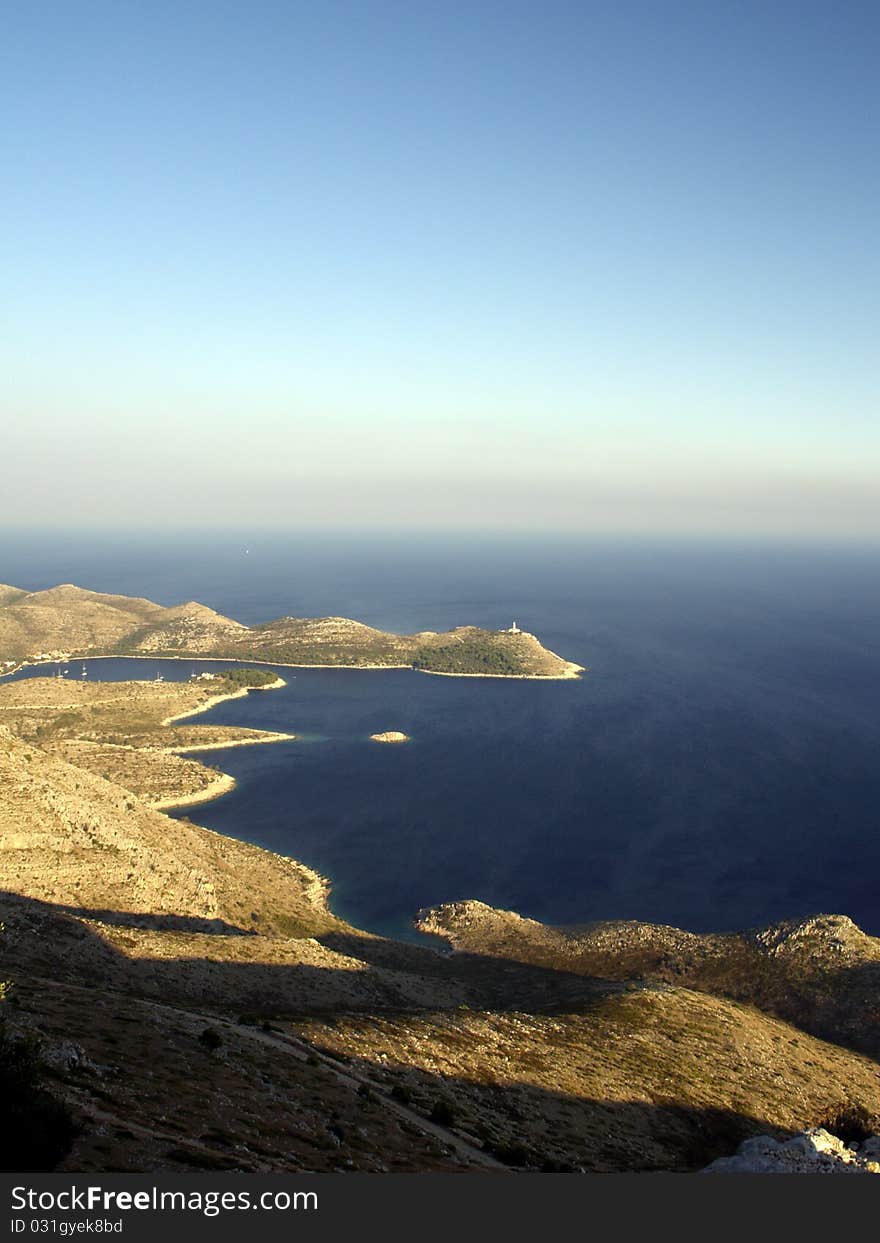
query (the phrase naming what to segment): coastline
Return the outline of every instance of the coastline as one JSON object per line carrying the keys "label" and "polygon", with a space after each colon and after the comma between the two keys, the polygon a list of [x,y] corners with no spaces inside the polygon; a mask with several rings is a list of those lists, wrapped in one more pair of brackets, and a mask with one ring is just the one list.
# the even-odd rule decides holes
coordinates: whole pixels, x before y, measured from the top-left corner
{"label": "coastline", "polygon": [[[205,663],[293,668],[336,669],[373,671],[405,669],[443,677],[460,677],[547,681],[578,679],[585,667],[567,661],[562,672],[554,674],[501,674],[463,673],[418,669],[410,664],[388,665],[328,665],[250,660],[228,657],[173,655],[154,656],[139,654],[99,654],[70,657],[71,660],[147,659],[189,661],[194,664]],[[221,772],[209,784],[200,790],[144,804],[160,814],[218,800],[236,789],[238,783],[230,774]],[[267,731],[263,737],[251,737],[218,742],[156,748],[162,752],[180,755],[295,740],[298,735]],[[222,703],[246,697],[250,690],[282,689],[287,683],[279,676],[272,682],[260,687],[242,687],[224,694],[213,694],[201,705],[163,719],[159,725],[167,727],[179,721],[199,716]],[[331,878],[314,873],[318,877],[324,904],[332,912],[333,884]],[[0,678],[14,675],[24,668],[56,665],[58,660],[24,662],[14,670],[0,674]],[[268,851],[295,867],[313,871],[294,857]],[[237,840],[215,830],[198,826],[222,839]]]}
{"label": "coastline", "polygon": [[230,774],[221,773],[215,780],[201,790],[187,795],[182,794],[178,797],[165,799],[154,802],[144,801],[151,810],[162,812],[188,806],[193,806],[218,799],[234,790],[237,784],[234,778]]}
{"label": "coastline", "polygon": [[[237,785],[235,778],[223,772],[201,790],[148,804],[152,810],[163,812],[189,806],[194,806],[218,799],[233,791]],[[229,749],[235,747],[258,745],[294,740],[297,735],[266,731],[264,736],[176,747],[171,746],[155,749],[160,753],[181,755],[197,752]],[[163,719],[160,723],[162,727],[167,727],[175,721],[196,716],[223,702],[245,697],[250,690],[270,690],[283,688],[287,683],[280,677],[273,682],[261,687],[241,688],[235,692],[211,696],[205,703],[194,709]]]}
{"label": "coastline", "polygon": [[[220,773],[217,778],[201,790],[190,794],[149,804],[153,810],[165,811],[187,806],[194,806],[221,798],[235,789],[238,782],[230,774]],[[160,748],[161,753],[182,755],[194,752],[221,750],[242,746],[261,745],[295,739],[296,735],[266,731],[264,737],[251,737],[220,742]],[[288,684],[279,677],[273,682],[261,687],[242,687],[238,691],[211,696],[205,703],[194,709],[163,719],[160,723],[162,727],[167,727],[176,721],[197,716],[224,702],[246,697],[250,690],[267,690],[280,689]]]}
{"label": "coastline", "polygon": [[[549,674],[509,674],[463,673],[425,669],[409,663],[389,664],[322,664],[278,661],[273,659],[261,660],[244,657],[222,657],[210,655],[163,654],[153,653],[132,654],[71,654],[69,661],[116,660],[163,660],[186,661],[193,663],[222,663],[240,666],[250,665],[276,668],[379,671],[388,670],[403,670],[435,676],[548,681],[576,679],[589,668],[571,662],[567,662],[564,672]],[[42,661],[24,661],[14,669],[0,673],[0,679],[13,676],[26,668],[56,665],[63,662],[54,659]],[[247,688],[255,690],[271,690],[278,684],[274,683],[267,686]]]}
{"label": "coastline", "polygon": [[195,744],[178,747],[171,746],[155,749],[160,752],[181,755],[197,752],[231,749],[237,747],[254,746],[286,741],[293,741],[297,739],[297,734],[267,731],[258,731],[264,736],[258,737],[252,737],[200,744]]}
{"label": "coastline", "polygon": [[414,671],[433,676],[438,676],[464,678],[487,678],[505,680],[530,680],[543,681],[576,680],[580,678],[580,674],[587,671],[587,667],[580,666],[572,662],[566,662],[566,667],[563,672],[551,674],[501,674],[479,673],[463,673],[425,669],[418,669]]}
{"label": "coastline", "polygon": [[177,721],[189,718],[205,712],[221,703],[245,697],[252,690],[265,691],[282,688],[288,684],[279,676],[274,682],[261,687],[242,687],[236,691],[212,696],[203,704],[198,707],[165,718],[160,721],[160,726],[166,727]]}

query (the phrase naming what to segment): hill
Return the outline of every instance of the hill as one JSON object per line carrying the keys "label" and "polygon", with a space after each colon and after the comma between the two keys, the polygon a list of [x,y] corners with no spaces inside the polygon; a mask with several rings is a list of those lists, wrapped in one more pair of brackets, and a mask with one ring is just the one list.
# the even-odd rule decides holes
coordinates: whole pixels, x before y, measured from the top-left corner
{"label": "hill", "polygon": [[582,672],[581,667],[550,652],[531,634],[464,627],[442,634],[427,632],[409,636],[387,633],[346,618],[284,618],[250,628],[194,601],[166,609],[147,600],[101,594],[67,584],[31,594],[14,588],[0,588],[0,664],[99,655],[154,655],[225,659],[295,665],[416,668],[426,672],[571,679]]}
{"label": "hill", "polygon": [[487,953],[499,958],[597,978],[649,981],[679,985],[747,1002],[818,1035],[880,1057],[880,939],[868,936],[844,915],[821,915],[732,934],[695,934],[674,928],[631,921],[609,921],[572,929],[550,927],[470,900],[419,912],[416,923],[423,931],[446,939],[457,951]]}
{"label": "hill", "polygon": [[30,593],[6,589],[14,594],[5,599],[0,595],[0,660],[36,659],[42,654],[99,652],[110,650],[134,629],[159,618],[164,610],[150,601],[92,592],[67,583],[51,589]]}

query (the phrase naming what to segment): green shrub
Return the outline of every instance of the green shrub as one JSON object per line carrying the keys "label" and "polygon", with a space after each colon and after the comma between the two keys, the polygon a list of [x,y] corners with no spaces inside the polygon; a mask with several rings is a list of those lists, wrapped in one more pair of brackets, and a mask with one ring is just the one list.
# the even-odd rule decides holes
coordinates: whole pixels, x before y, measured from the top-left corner
{"label": "green shrub", "polygon": [[0,1168],[5,1172],[40,1172],[53,1170],[69,1151],[77,1132],[72,1116],[67,1106],[53,1097],[42,1085],[42,1071],[36,1041],[11,1037],[0,1020],[0,1099],[3,1109],[3,1124],[0,1128]]}
{"label": "green shrub", "polygon": [[455,1111],[451,1102],[445,1098],[438,1098],[435,1102],[431,1110],[429,1117],[431,1121],[439,1125],[447,1127],[452,1125],[455,1121]]}
{"label": "green shrub", "polygon": [[224,671],[217,676],[224,681],[238,688],[256,688],[268,685],[277,680],[277,674],[270,670],[249,668],[234,668]]}
{"label": "green shrub", "polygon": [[510,1166],[520,1168],[530,1164],[531,1154],[522,1144],[498,1144],[494,1149],[494,1154],[497,1159]]}
{"label": "green shrub", "polygon": [[524,659],[517,650],[495,636],[488,634],[465,637],[459,641],[437,646],[425,646],[416,652],[413,662],[415,668],[428,671],[458,673],[481,673],[507,675],[516,675],[525,671]]}

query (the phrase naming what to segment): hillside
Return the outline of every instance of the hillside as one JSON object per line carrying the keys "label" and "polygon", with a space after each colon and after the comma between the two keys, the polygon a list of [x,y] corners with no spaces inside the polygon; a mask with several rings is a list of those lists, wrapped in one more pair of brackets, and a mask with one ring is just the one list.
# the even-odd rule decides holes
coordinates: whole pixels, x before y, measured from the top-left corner
{"label": "hillside", "polygon": [[416,922],[423,931],[442,937],[461,953],[490,953],[495,957],[596,978],[649,981],[688,987],[752,1004],[817,1034],[880,1058],[880,939],[868,936],[844,915],[822,915],[732,934],[695,934],[674,928],[631,921],[610,921],[575,929],[556,928],[475,902],[459,902],[420,912]]}
{"label": "hillside", "polygon": [[9,587],[0,588],[0,664],[104,654],[207,657],[297,665],[416,668],[426,672],[557,678],[577,677],[582,668],[549,651],[532,635],[465,627],[443,634],[428,632],[407,636],[387,633],[346,618],[284,618],[250,628],[193,601],[167,609],[146,600],[101,594],[67,584],[33,594]]}
{"label": "hillside", "polygon": [[638,986],[628,991],[606,988],[589,999],[544,1011],[526,1006],[500,1010],[469,1009],[416,1015],[350,1016],[296,1023],[294,1030],[323,1052],[343,1056],[379,1090],[398,1094],[427,1113],[441,1092],[448,1117],[516,1168],[590,1172],[692,1170],[733,1150],[744,1137],[758,1133],[757,1119],[766,1118],[777,1137],[824,1123],[834,1129],[851,1114],[859,1118],[866,1133],[877,1128],[880,1066],[807,1036],[756,1010],[682,988]]}
{"label": "hillside", "polygon": [[37,659],[41,653],[83,653],[109,650],[137,627],[158,619],[163,613],[162,607],[146,600],[103,594],[84,590],[69,583],[51,589],[29,593],[6,587],[6,597],[0,596],[0,660]]}

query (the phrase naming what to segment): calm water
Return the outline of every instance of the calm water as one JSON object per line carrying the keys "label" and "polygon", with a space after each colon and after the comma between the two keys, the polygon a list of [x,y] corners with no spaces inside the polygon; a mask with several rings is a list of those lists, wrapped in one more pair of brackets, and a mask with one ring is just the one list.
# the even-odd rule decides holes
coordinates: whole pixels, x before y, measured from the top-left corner
{"label": "calm water", "polygon": [[[583,681],[546,683],[438,678],[406,672],[288,670],[288,688],[225,704],[201,719],[297,732],[295,743],[208,754],[239,781],[234,794],[189,812],[195,821],[299,858],[333,878],[335,909],[361,926],[400,935],[419,906],[470,896],[552,922],[635,917],[701,930],[734,928],[821,910],[843,911],[880,934],[880,554],[877,550],[532,539],[528,541],[302,537],[114,538],[71,534],[67,542],[8,533],[0,546],[0,580],[34,590],[61,581],[173,603],[193,597],[247,623],[282,615],[348,615],[391,630],[440,629],[466,621],[498,628],[515,619],[564,656],[591,667]],[[154,677],[160,662],[90,661],[91,677]],[[400,728],[414,739],[402,748],[370,744],[368,733]],[[187,677],[191,665],[165,661],[165,677]]]}

